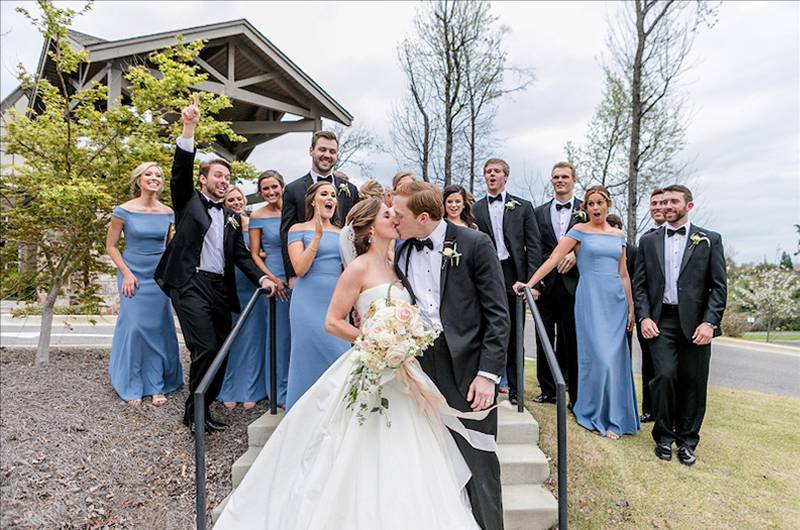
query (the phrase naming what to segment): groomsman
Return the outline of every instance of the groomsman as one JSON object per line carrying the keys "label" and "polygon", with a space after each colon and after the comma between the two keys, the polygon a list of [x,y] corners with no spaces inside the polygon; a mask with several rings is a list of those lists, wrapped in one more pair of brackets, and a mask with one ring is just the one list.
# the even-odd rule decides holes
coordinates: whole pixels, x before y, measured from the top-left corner
{"label": "groomsman", "polygon": [[689,189],[681,185],[664,187],[663,207],[667,225],[643,236],[640,242],[634,282],[634,296],[637,316],[644,338],[649,340],[655,375],[651,381],[652,409],[655,420],[652,435],[656,443],[655,454],[659,459],[672,460],[672,443],[678,446],[678,456],[681,463],[691,467],[696,461],[695,450],[699,442],[699,432],[705,412],[711,340],[721,333],[719,329],[726,303],[726,267],[721,237],[718,233],[690,224],[688,215],[693,207],[693,198]]}
{"label": "groomsman", "polygon": [[[570,252],[542,282],[540,290],[539,309],[551,344],[556,343],[555,355],[567,383],[570,404],[574,404],[578,390],[577,346],[574,314],[575,296],[578,280],[575,252]],[[551,170],[551,182],[554,192],[554,199],[535,208],[535,216],[541,235],[543,259],[548,259],[560,240],[579,219],[581,200],[574,197],[574,190],[576,183],[576,169],[570,162],[557,162]],[[534,400],[540,403],[555,403],[555,385],[553,376],[545,359],[541,338],[537,334],[537,377],[542,393]]]}
{"label": "groomsman", "polygon": [[309,152],[312,162],[310,171],[304,176],[286,185],[283,196],[283,202],[280,231],[282,252],[285,270],[292,286],[294,282],[295,274],[288,253],[288,231],[292,225],[307,221],[304,217],[305,207],[305,194],[308,188],[320,181],[327,181],[333,183],[337,191],[337,206],[339,226],[343,226],[347,214],[355,203],[359,200],[358,188],[347,180],[334,175],[334,171],[338,158],[338,140],[336,135],[329,131],[318,131],[313,134]]}
{"label": "groomsman", "polygon": [[[642,354],[641,377],[642,375],[642,414],[639,420],[643,423],[653,422],[654,418],[652,412],[652,401],[650,388],[649,384],[653,377],[653,369],[652,358],[650,350],[650,343],[642,335],[640,326],[637,326],[637,337]],[[647,233],[654,231],[665,223],[665,218],[662,206],[664,191],[660,188],[656,188],[651,192],[649,208],[651,218],[655,226],[649,229]],[[627,256],[631,257],[630,247]],[[631,280],[633,280],[634,274],[630,273]]]}
{"label": "groomsman", "polygon": [[529,201],[509,194],[505,189],[509,174],[509,165],[503,159],[491,158],[484,163],[484,177],[487,188],[487,196],[474,203],[473,210],[479,230],[489,235],[494,245],[501,264],[508,306],[511,316],[511,326],[507,350],[506,373],[509,383],[509,399],[512,404],[517,404],[518,394],[517,367],[517,339],[524,329],[517,329],[515,311],[518,295],[511,289],[517,281],[527,281],[542,263],[542,256],[539,229],[534,217],[533,207]]}
{"label": "groomsman", "polygon": [[[215,159],[201,164],[199,173],[200,191],[193,187],[193,166],[195,154],[194,132],[200,116],[198,99],[196,94],[194,103],[182,111],[183,131],[177,142],[171,176],[171,197],[176,219],[175,234],[167,246],[154,274],[154,279],[170,298],[178,318],[191,359],[189,379],[189,395],[186,401],[183,421],[194,432],[194,403],[193,394],[231,330],[231,313],[241,311],[235,284],[234,265],[242,270],[250,280],[273,293],[274,285],[253,262],[241,236],[241,219],[239,215],[223,206],[224,195],[229,186],[231,167],[227,160]],[[226,425],[211,418],[209,406],[217,397],[226,371],[223,363],[206,394],[205,428],[207,432],[224,430]]]}

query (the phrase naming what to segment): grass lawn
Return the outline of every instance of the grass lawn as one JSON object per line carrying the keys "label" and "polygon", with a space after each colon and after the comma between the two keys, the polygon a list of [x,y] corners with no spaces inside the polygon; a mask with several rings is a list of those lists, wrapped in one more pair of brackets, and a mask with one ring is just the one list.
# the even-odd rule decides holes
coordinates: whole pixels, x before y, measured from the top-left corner
{"label": "grass lawn", "polygon": [[[617,441],[602,439],[577,425],[570,414],[567,419],[570,525],[575,528],[619,528],[726,529],[797,528],[800,524],[800,429],[798,425],[799,399],[711,386],[695,465],[691,468],[681,465],[676,454],[671,462],[664,462],[653,456],[652,423],[645,424],[638,435],[624,437]],[[555,406],[535,404],[531,400],[537,393],[535,363],[529,363],[526,369],[527,405],[540,425],[540,447],[552,459],[551,476],[547,484],[554,492],[556,483],[556,435]],[[637,391],[642,381],[636,376]]]}
{"label": "grass lawn", "polygon": [[[800,341],[800,331],[787,331],[783,332],[770,332],[770,342],[779,341]],[[746,332],[742,337],[743,339],[762,342],[766,341],[766,332]]]}

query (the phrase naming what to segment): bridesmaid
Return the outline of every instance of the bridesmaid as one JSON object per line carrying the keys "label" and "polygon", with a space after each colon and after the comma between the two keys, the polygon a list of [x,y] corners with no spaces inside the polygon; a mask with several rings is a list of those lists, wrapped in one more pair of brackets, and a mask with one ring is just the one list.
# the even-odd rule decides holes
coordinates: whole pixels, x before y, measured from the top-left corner
{"label": "bridesmaid", "polygon": [[291,347],[286,406],[287,411],[350,346],[347,342],[330,335],[324,331],[326,313],[341,271],[339,247],[339,229],[333,223],[336,213],[336,189],[329,182],[319,182],[308,189],[305,196],[305,216],[308,221],[291,226],[288,236],[288,253],[298,278],[292,296],[290,311],[291,328],[296,331],[291,335]]}
{"label": "bridesmaid", "polygon": [[[280,236],[280,223],[283,200],[284,180],[278,171],[268,170],[261,174],[258,180],[258,191],[266,205],[253,212],[250,219],[249,232],[251,255],[254,261],[261,269],[276,285],[276,341],[277,405],[285,408],[291,343],[289,312],[289,289],[282,260]],[[267,305],[267,326],[265,354],[265,379],[267,393],[270,387],[269,340],[269,305]]]}
{"label": "bridesmaid", "polygon": [[[266,398],[266,389],[264,359],[264,350],[266,342],[266,301],[264,297],[259,297],[258,301],[248,317],[244,325],[230,349],[223,384],[217,399],[223,402],[226,408],[234,408],[237,403],[242,403],[245,410],[254,409],[256,402]],[[244,212],[246,197],[240,188],[234,186],[229,188],[224,197],[224,206],[239,214],[242,222],[242,236],[246,245],[250,242],[248,235],[248,218]],[[237,292],[242,308],[249,301],[257,287],[237,268],[235,268]],[[233,324],[235,325],[239,315],[233,314]]]}
{"label": "bridesmaid", "polygon": [[[179,389],[184,382],[176,333],[170,301],[153,279],[155,268],[171,236],[170,228],[174,221],[173,211],[157,199],[164,186],[164,177],[161,168],[154,162],[141,163],[132,173],[131,185],[134,198],[113,210],[106,241],[106,251],[118,269],[117,280],[120,297],[120,308],[113,339],[109,367],[109,374],[112,385],[120,397],[133,406],[139,406],[143,396],[152,396],[152,404],[159,407],[166,403],[165,394]],[[126,243],[124,253],[120,253],[118,245],[122,234]]]}
{"label": "bridesmaid", "polygon": [[475,229],[477,229],[474,216],[471,211],[471,206],[466,191],[462,186],[456,185],[451,185],[444,188],[443,193],[443,204],[447,220],[457,225]]}
{"label": "bridesmaid", "polygon": [[576,292],[575,315],[578,350],[578,396],[573,409],[577,423],[601,436],[616,440],[622,434],[635,434],[640,428],[631,362],[626,335],[634,327],[634,309],[626,259],[626,245],[624,233],[610,226],[606,219],[612,201],[606,187],[594,186],[587,189],[583,206],[589,217],[589,222],[574,225],[561,240],[546,262],[542,264],[526,284],[517,281],[513,289],[519,293],[524,286],[534,287],[555,267],[568,252],[575,249],[580,278]]}

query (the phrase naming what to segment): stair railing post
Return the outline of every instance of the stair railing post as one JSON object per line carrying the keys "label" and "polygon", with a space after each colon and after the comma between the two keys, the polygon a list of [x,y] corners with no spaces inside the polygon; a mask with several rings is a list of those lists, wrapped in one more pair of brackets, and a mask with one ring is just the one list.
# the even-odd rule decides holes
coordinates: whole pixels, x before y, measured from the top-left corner
{"label": "stair railing post", "polygon": [[277,360],[276,343],[277,339],[276,320],[276,314],[277,306],[276,297],[274,296],[269,299],[269,348],[270,370],[270,415],[277,415],[277,405],[278,401],[277,390]]}
{"label": "stair railing post", "polygon": [[516,345],[517,401],[517,411],[521,414],[524,410],[525,388],[525,374],[524,343],[524,305],[522,297],[517,297],[515,310],[516,326],[515,347]]}

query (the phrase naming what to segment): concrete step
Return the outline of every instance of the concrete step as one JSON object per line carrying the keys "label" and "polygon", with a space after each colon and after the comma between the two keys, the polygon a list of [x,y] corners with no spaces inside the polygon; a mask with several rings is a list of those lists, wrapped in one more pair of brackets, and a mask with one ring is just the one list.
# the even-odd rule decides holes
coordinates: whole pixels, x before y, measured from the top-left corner
{"label": "concrete step", "polygon": [[545,455],[535,444],[499,444],[498,449],[498,457],[501,468],[501,481],[503,485],[533,484],[538,485],[543,483],[549,477],[549,464]]}
{"label": "concrete step", "polygon": [[[557,524],[558,514],[558,504],[552,494],[542,486],[525,484],[504,486],[502,494],[504,511],[504,524],[505,530],[545,530],[553,527]],[[211,512],[212,524],[217,521],[230,497],[231,493],[220,502]]]}
{"label": "concrete step", "polygon": [[245,475],[252,465],[261,450],[261,447],[254,447],[250,446],[244,454],[235,461],[231,468],[232,482],[233,489],[234,488],[238,487]]}
{"label": "concrete step", "polygon": [[248,426],[248,445],[252,447],[263,447],[269,438],[285,415],[284,411],[278,409],[277,415],[272,415],[268,412],[264,414]]}
{"label": "concrete step", "polygon": [[504,513],[504,530],[545,530],[554,527],[558,522],[558,503],[549,490],[539,485],[524,484],[503,486],[502,494]]}
{"label": "concrete step", "polygon": [[538,423],[526,408],[521,414],[507,401],[503,401],[498,408],[498,431],[497,444],[538,444],[539,432],[539,428]]}

